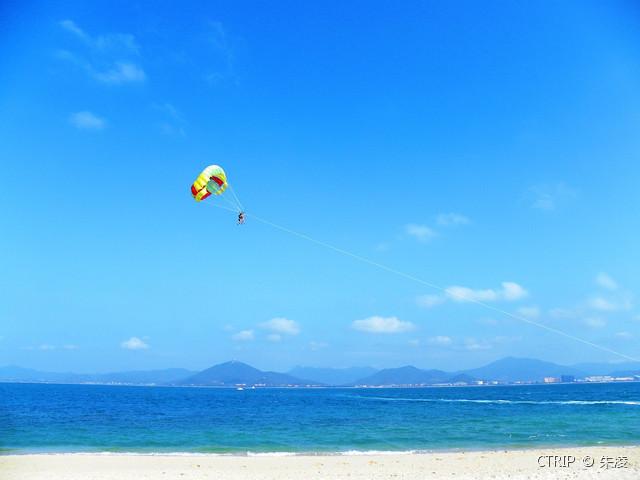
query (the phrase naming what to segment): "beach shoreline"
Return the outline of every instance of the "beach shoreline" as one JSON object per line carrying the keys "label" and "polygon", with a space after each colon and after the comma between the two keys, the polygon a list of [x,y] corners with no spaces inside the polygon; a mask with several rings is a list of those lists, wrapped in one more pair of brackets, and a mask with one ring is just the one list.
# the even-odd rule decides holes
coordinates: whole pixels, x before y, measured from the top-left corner
{"label": "beach shoreline", "polygon": [[224,480],[257,479],[263,480],[288,479],[342,478],[347,479],[428,479],[435,478],[514,479],[597,478],[634,479],[640,477],[640,446],[588,446],[567,448],[551,447],[545,448],[472,451],[412,452],[350,452],[339,454],[252,454],[248,455],[204,454],[64,453],[10,454],[0,455],[0,477],[4,480],[77,480],[89,478],[97,480],[128,479],[217,479]]}

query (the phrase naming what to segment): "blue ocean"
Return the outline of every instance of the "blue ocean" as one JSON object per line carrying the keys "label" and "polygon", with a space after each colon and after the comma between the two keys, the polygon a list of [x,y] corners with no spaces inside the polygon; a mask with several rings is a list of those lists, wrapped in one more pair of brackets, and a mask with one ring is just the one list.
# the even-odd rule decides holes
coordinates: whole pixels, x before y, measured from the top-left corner
{"label": "blue ocean", "polygon": [[614,384],[588,384],[402,389],[235,389],[32,384],[0,384],[0,451],[5,453],[48,452],[186,452],[242,454],[288,452],[418,451],[431,450],[521,448],[545,446],[640,444],[640,383]]}

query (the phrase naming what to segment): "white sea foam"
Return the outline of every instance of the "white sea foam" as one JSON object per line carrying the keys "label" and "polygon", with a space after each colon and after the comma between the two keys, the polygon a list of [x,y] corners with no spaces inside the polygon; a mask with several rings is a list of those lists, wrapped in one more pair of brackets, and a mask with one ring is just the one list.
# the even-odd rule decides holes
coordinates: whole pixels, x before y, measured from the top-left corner
{"label": "white sea foam", "polygon": [[[413,450],[362,450],[334,451],[306,451],[294,452],[290,451],[262,452],[241,451],[237,452],[182,452],[178,451],[170,452],[126,451],[119,452],[109,451],[75,452],[38,452],[39,455],[62,456],[141,456],[192,457],[283,457],[306,456],[359,456],[382,455],[411,455],[431,452],[428,450]],[[14,453],[14,455],[26,455],[33,454],[33,452],[27,452],[23,453]],[[458,449],[451,449],[452,452]]]}
{"label": "white sea foam", "polygon": [[286,457],[300,455],[300,453],[292,452],[254,452],[248,451],[250,452],[246,452],[246,456],[253,457]]}
{"label": "white sea foam", "polygon": [[[39,454],[55,456],[60,455],[64,456],[68,455],[79,456],[157,456],[196,457],[219,456],[234,456],[238,455],[237,453],[201,452],[197,452],[169,451],[165,452],[161,451],[99,451],[69,452],[62,451],[60,452],[37,452]],[[30,454],[28,452],[24,454]]]}
{"label": "white sea foam", "polygon": [[525,400],[486,399],[458,399],[436,398],[418,398],[388,397],[357,396],[357,398],[372,400],[412,402],[443,403],[467,403],[490,404],[516,404],[539,405],[621,405],[640,406],[640,401],[622,400],[547,400],[543,401]]}
{"label": "white sea foam", "polygon": [[399,451],[392,451],[370,450],[364,451],[352,450],[341,452],[337,454],[348,456],[358,456],[381,455],[409,455],[421,453],[424,453],[424,451],[413,450]]}

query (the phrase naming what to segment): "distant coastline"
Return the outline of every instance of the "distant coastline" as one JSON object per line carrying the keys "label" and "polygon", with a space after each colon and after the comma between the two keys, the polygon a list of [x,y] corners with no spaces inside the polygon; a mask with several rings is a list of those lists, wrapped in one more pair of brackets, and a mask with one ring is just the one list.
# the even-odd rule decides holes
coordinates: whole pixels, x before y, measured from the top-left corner
{"label": "distant coastline", "polygon": [[242,388],[324,388],[329,387],[356,388],[408,388],[474,386],[603,383],[628,383],[640,381],[640,363],[619,364],[615,365],[599,364],[565,366],[539,360],[508,357],[478,368],[452,372],[431,369],[427,370],[411,366],[377,370],[370,367],[330,368],[297,367],[286,373],[264,371],[238,361],[225,362],[199,372],[176,368],[160,370],[121,372],[102,374],[82,374],[45,372],[17,367],[0,367],[0,383],[36,383],[55,384],[148,386]]}
{"label": "distant coastline", "polygon": [[150,388],[174,388],[178,389],[191,388],[234,390],[241,388],[250,390],[257,389],[267,389],[276,390],[283,389],[310,390],[333,389],[365,389],[369,390],[382,389],[426,389],[449,388],[485,388],[500,387],[553,386],[587,384],[589,385],[626,383],[631,384],[640,383],[640,379],[635,380],[613,381],[586,381],[546,383],[542,382],[518,383],[474,384],[467,384],[463,385],[447,384],[403,385],[399,384],[383,385],[278,385],[274,386],[268,385],[252,385],[248,386],[244,384],[224,385],[183,385],[161,384],[127,383],[119,383],[77,382],[73,383],[63,382],[8,381],[0,380],[0,384],[46,385],[89,386],[131,387]]}

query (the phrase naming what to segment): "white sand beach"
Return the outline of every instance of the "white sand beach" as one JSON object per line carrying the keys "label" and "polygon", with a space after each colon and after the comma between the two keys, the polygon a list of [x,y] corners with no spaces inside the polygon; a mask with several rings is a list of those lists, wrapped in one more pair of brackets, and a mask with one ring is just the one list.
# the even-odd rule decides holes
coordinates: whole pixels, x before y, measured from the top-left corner
{"label": "white sand beach", "polygon": [[228,480],[253,479],[259,480],[360,479],[426,479],[445,478],[468,479],[636,479],[640,478],[640,446],[630,447],[595,447],[473,452],[449,452],[445,453],[294,456],[245,456],[177,455],[60,454],[10,455],[0,456],[0,480],[76,480],[205,479]]}

